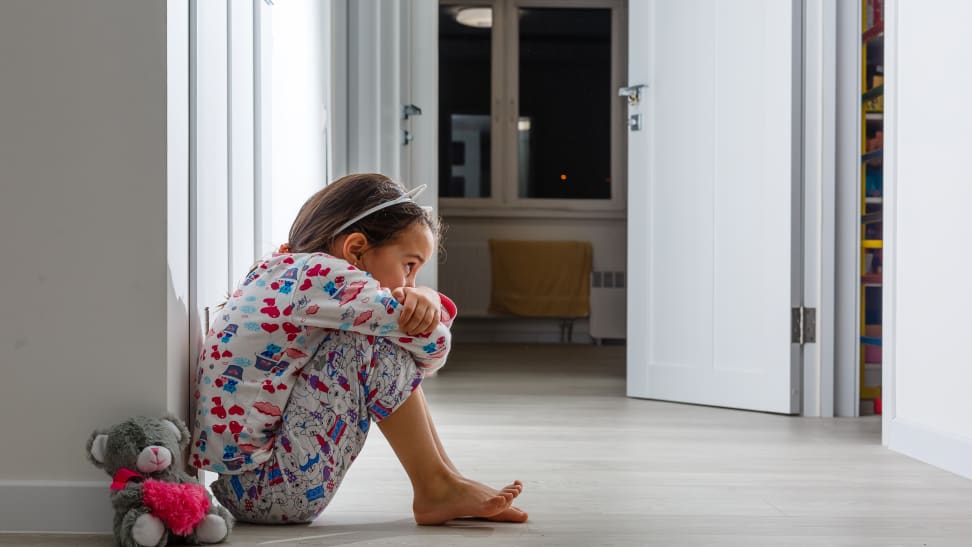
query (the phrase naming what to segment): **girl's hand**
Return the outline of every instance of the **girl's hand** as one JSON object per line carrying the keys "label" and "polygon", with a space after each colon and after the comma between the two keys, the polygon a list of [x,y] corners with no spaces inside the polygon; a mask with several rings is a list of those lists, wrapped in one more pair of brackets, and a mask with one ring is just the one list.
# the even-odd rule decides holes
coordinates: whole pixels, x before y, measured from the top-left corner
{"label": "girl's hand", "polygon": [[392,290],[392,296],[403,305],[399,320],[399,326],[401,330],[410,336],[414,336],[431,333],[441,322],[441,302],[439,292],[427,287],[400,287]]}

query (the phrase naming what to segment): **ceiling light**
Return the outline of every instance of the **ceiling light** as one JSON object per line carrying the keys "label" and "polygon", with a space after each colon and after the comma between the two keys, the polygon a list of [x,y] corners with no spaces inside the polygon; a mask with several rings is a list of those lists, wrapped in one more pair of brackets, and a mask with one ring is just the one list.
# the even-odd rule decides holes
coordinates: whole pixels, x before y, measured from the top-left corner
{"label": "ceiling light", "polygon": [[491,28],[492,24],[492,9],[487,7],[475,7],[473,8],[463,8],[458,11],[456,15],[456,21],[462,25],[478,28]]}

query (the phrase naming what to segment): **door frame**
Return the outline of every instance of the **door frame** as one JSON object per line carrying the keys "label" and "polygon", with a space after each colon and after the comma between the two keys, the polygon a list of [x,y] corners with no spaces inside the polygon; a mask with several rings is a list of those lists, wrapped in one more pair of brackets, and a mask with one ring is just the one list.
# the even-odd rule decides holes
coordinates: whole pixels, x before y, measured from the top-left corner
{"label": "door frame", "polygon": [[860,284],[860,139],[860,96],[861,68],[860,64],[861,12],[859,2],[838,2],[836,18],[836,94],[835,231],[834,338],[834,415],[845,417],[859,416],[860,375],[859,370],[860,348]]}
{"label": "door frame", "polygon": [[[834,417],[838,383],[835,374],[836,301],[835,297],[837,233],[836,217],[837,191],[837,146],[844,142],[837,131],[838,118],[837,113],[838,85],[838,22],[838,2],[834,0],[805,1],[795,0],[803,9],[803,201],[803,259],[804,277],[802,301],[806,307],[816,308],[816,342],[803,346],[803,392],[802,415],[810,417]],[[855,2],[842,2],[847,6]]]}

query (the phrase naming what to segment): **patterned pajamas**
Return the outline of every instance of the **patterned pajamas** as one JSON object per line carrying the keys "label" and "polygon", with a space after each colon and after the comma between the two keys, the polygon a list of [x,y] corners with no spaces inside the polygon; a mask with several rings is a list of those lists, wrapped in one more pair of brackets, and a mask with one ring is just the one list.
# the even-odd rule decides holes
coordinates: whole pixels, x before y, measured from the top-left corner
{"label": "patterned pajamas", "polygon": [[234,475],[223,475],[211,486],[217,498],[238,520],[258,523],[309,522],[319,515],[332,499],[345,474],[364,444],[372,420],[379,422],[397,409],[420,383],[423,377],[409,353],[387,342],[370,345],[366,336],[343,332],[335,332],[322,343],[322,347],[304,369],[295,384],[276,437],[272,456],[257,469]]}
{"label": "patterned pajamas", "polygon": [[242,281],[215,318],[202,347],[195,376],[193,438],[189,460],[194,467],[214,471],[221,476],[212,486],[217,498],[240,520],[254,522],[310,522],[325,508],[363,444],[371,421],[379,421],[396,410],[428,373],[444,365],[449,350],[450,326],[456,314],[455,304],[441,294],[442,323],[429,333],[411,336],[399,330],[400,307],[387,288],[382,288],[370,275],[331,255],[317,254],[277,254],[257,264]]}

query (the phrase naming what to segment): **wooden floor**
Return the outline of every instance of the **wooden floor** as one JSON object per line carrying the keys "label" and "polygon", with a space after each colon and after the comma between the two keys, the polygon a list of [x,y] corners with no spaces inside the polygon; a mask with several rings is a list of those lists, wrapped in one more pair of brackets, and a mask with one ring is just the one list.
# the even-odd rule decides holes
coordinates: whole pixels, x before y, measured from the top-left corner
{"label": "wooden floor", "polygon": [[[232,546],[535,546],[857,546],[972,546],[972,482],[891,452],[880,446],[880,422],[878,418],[808,419],[629,399],[624,396],[624,347],[471,345],[456,347],[449,364],[438,377],[427,380],[425,386],[444,444],[463,473],[496,486],[520,478],[527,486],[517,504],[531,513],[531,521],[523,526],[464,520],[445,527],[416,527],[411,520],[409,482],[377,428],[332,505],[314,525],[278,527],[241,525],[233,532]],[[0,545],[41,546],[108,546],[111,538],[96,536],[30,536],[0,536]]]}

